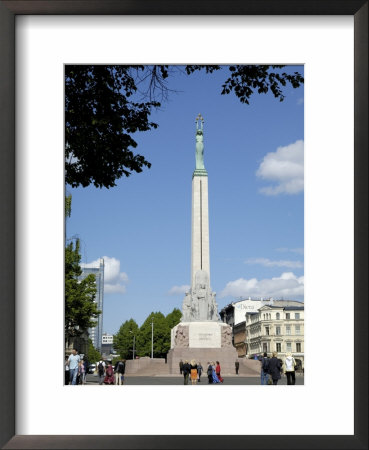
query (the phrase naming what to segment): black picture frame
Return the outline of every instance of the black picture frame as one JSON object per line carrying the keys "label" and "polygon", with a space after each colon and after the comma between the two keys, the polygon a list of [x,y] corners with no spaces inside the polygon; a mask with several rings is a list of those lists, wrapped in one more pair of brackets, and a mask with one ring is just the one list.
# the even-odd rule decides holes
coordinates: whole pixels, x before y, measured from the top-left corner
{"label": "black picture frame", "polygon": [[[362,0],[228,0],[176,1],[168,0],[25,0],[0,1],[0,250],[0,331],[1,359],[7,363],[0,372],[0,445],[7,449],[127,448],[142,449],[222,448],[235,449],[368,449],[368,388],[367,384],[368,366],[368,111],[368,1]],[[15,377],[9,374],[8,367],[15,367],[15,297],[16,289],[15,266],[15,224],[15,43],[15,17],[22,14],[68,14],[97,15],[111,14],[166,15],[170,14],[211,15],[352,15],[354,19],[355,64],[354,115],[355,122],[354,139],[355,191],[354,210],[354,317],[355,321],[354,336],[355,341],[354,358],[354,436],[326,435],[322,436],[305,435],[265,436],[232,435],[214,436],[172,436],[168,435],[154,436],[45,436],[15,436]],[[343,361],[331,361],[331,375],[338,376],[335,371],[344,371],[347,364]],[[232,415],[230,407],[230,417],[224,417],[219,426],[228,427],[241,419]]]}

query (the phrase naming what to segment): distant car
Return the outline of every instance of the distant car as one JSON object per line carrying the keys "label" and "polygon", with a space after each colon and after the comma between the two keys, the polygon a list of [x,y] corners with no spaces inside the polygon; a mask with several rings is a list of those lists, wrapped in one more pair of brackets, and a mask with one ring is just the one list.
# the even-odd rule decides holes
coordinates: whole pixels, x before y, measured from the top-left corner
{"label": "distant car", "polygon": [[95,372],[96,368],[96,364],[90,364],[88,369],[88,373],[91,374],[93,374]]}

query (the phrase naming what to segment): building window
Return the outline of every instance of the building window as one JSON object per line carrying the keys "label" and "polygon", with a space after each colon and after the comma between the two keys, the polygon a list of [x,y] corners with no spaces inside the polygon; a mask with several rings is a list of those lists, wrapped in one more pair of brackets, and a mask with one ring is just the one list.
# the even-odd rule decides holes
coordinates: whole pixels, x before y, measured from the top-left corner
{"label": "building window", "polygon": [[295,319],[300,319],[300,313],[295,313]]}
{"label": "building window", "polygon": [[291,352],[292,350],[292,344],[291,342],[287,342],[286,345],[286,350],[287,352]]}
{"label": "building window", "polygon": [[281,352],[281,343],[276,343],[276,350],[277,352]]}
{"label": "building window", "polygon": [[279,320],[280,320],[280,313],[277,313],[276,315],[276,319]]}
{"label": "building window", "polygon": [[265,331],[266,335],[269,335],[269,327],[265,327]]}
{"label": "building window", "polygon": [[263,352],[267,352],[267,343],[263,343]]}
{"label": "building window", "polygon": [[287,325],[286,328],[286,333],[287,335],[291,335],[291,326]]}
{"label": "building window", "polygon": [[300,335],[301,334],[300,329],[300,325],[296,325],[295,328],[295,333],[296,335]]}
{"label": "building window", "polygon": [[301,343],[296,343],[296,352],[301,352]]}
{"label": "building window", "polygon": [[278,326],[276,328],[276,335],[281,335],[281,328],[282,327]]}
{"label": "building window", "polygon": [[286,320],[289,320],[290,318],[290,313],[286,313]]}

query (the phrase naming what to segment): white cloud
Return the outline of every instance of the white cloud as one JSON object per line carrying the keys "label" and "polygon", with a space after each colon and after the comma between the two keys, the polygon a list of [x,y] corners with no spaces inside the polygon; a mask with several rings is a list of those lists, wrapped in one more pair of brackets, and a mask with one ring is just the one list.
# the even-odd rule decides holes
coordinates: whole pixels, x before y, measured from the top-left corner
{"label": "white cloud", "polygon": [[189,292],[190,287],[189,285],[184,285],[180,286],[173,286],[168,292],[169,295],[176,295],[185,294],[188,290]]}
{"label": "white cloud", "polygon": [[[122,283],[127,283],[129,280],[128,275],[124,272],[120,272],[120,261],[113,257],[103,256],[104,262],[104,293],[120,293],[124,294],[126,291],[126,286]],[[98,259],[90,263],[85,264],[81,264],[82,267],[99,267],[100,259]]]}
{"label": "white cloud", "polygon": [[284,248],[277,248],[276,251],[283,252],[288,252],[295,253],[303,255],[304,253],[304,248],[286,248],[282,247]]}
{"label": "white cloud", "polygon": [[287,146],[277,148],[276,152],[267,153],[256,172],[256,176],[268,181],[276,182],[277,184],[261,188],[260,192],[266,195],[291,194],[296,194],[304,190],[304,144],[303,140],[299,140]]}
{"label": "white cloud", "polygon": [[291,269],[296,268],[303,268],[303,264],[301,261],[281,260],[273,261],[267,258],[250,258],[245,261],[246,264],[259,264],[266,267],[286,267]]}
{"label": "white cloud", "polygon": [[253,278],[249,280],[242,278],[228,282],[225,288],[220,294],[220,297],[232,296],[233,297],[267,297],[291,299],[302,299],[304,295],[304,276],[298,277],[291,272],[285,272],[279,277],[274,277],[270,279],[264,279],[260,280]]}

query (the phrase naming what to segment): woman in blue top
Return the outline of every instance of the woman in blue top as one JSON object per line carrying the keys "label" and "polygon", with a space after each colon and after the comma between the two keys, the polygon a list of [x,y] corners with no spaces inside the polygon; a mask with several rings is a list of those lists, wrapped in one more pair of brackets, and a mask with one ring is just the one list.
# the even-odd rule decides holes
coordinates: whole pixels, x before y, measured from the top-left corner
{"label": "woman in blue top", "polygon": [[215,364],[216,363],[212,362],[212,375],[213,383],[220,383],[220,382],[216,374],[215,368],[216,368]]}

